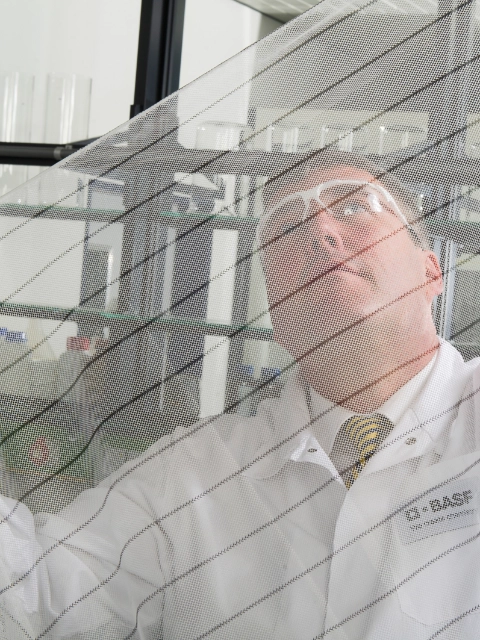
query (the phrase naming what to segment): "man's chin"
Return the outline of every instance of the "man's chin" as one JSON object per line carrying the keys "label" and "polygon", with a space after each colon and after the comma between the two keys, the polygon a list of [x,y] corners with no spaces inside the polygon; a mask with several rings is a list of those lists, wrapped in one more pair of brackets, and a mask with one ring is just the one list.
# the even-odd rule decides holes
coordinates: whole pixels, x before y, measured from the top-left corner
{"label": "man's chin", "polygon": [[338,340],[345,340],[362,325],[363,321],[368,322],[368,316],[362,310],[349,308],[340,310],[337,306],[335,311],[330,310],[329,316],[325,314],[323,308],[316,316],[310,309],[308,314],[298,313],[295,322],[283,322],[274,331],[274,340],[285,348],[297,359],[315,350],[330,346]]}
{"label": "man's chin", "polygon": [[343,295],[339,293],[335,296],[324,297],[323,300],[316,301],[316,304],[302,310],[301,317],[318,333],[322,335],[332,335],[332,330],[336,331],[352,323],[356,323],[369,316],[374,305],[371,300],[361,300],[356,297]]}
{"label": "man's chin", "polygon": [[274,328],[274,339],[291,352],[291,348],[286,343],[298,345],[299,341],[312,346],[358,326],[365,322],[369,322],[378,310],[378,303],[372,299],[372,295],[361,296],[356,292],[338,291],[322,291],[322,295],[310,296],[292,304],[293,300],[288,303],[279,306],[271,315]]}

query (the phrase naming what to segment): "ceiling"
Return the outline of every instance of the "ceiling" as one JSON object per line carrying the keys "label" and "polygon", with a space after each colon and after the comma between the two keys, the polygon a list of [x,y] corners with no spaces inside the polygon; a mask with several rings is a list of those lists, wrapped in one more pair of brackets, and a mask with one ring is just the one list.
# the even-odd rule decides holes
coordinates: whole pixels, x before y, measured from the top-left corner
{"label": "ceiling", "polygon": [[[238,1],[280,21],[285,22],[306,11],[319,3],[319,9],[324,7],[325,14],[332,12],[337,13],[342,9],[347,12],[358,8],[366,4],[364,0],[321,0],[320,4],[317,0],[238,0]],[[438,6],[437,0],[378,0],[365,9],[365,13],[373,13],[403,15],[426,15],[436,13]]]}
{"label": "ceiling", "polygon": [[238,1],[280,21],[285,22],[309,9],[318,2],[315,0],[238,0]]}

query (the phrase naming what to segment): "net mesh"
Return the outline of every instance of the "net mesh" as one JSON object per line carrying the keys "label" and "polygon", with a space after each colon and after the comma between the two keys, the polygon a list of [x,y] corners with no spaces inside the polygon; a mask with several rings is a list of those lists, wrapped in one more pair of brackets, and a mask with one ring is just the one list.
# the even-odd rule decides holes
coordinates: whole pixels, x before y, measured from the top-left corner
{"label": "net mesh", "polygon": [[281,639],[465,639],[478,637],[480,605],[479,537],[480,533],[479,375],[480,335],[480,171],[479,35],[474,2],[358,1],[332,4],[324,1],[165,100],[0,199],[0,543],[0,634],[2,638]]}

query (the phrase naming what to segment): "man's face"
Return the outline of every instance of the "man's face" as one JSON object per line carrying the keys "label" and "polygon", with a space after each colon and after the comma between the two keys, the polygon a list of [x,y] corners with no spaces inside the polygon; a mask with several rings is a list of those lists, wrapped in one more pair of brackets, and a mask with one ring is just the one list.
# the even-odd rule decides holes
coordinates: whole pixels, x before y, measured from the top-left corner
{"label": "man's face", "polygon": [[[421,315],[430,315],[431,301],[441,290],[441,274],[435,254],[417,247],[405,225],[400,206],[370,173],[353,167],[338,166],[330,169],[313,172],[301,182],[275,195],[267,208],[273,211],[262,230],[261,243],[265,245],[264,260],[269,301],[276,339],[296,355],[352,323],[364,318],[381,323],[411,323],[413,328]],[[318,198],[321,202],[311,200],[301,216],[302,200],[287,197],[294,193],[310,190],[325,182],[331,185],[320,191]]]}

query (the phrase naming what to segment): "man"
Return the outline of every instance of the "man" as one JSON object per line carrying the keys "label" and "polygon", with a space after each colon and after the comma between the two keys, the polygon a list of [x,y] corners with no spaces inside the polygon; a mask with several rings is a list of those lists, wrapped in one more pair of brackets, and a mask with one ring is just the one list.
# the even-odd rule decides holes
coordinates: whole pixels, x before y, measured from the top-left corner
{"label": "man", "polygon": [[480,459],[477,421],[480,383],[477,362],[465,364],[455,348],[437,338],[431,314],[432,301],[441,291],[441,273],[435,254],[429,250],[420,216],[407,189],[354,155],[324,152],[315,166],[271,183],[265,193],[266,211],[258,232],[275,338],[297,360],[297,370],[279,400],[265,400],[254,418],[227,415],[206,420],[189,430],[178,430],[59,513],[32,518],[25,506],[2,500],[0,532],[4,637],[219,638],[334,639],[478,638],[480,575],[477,565],[480,529]]}

